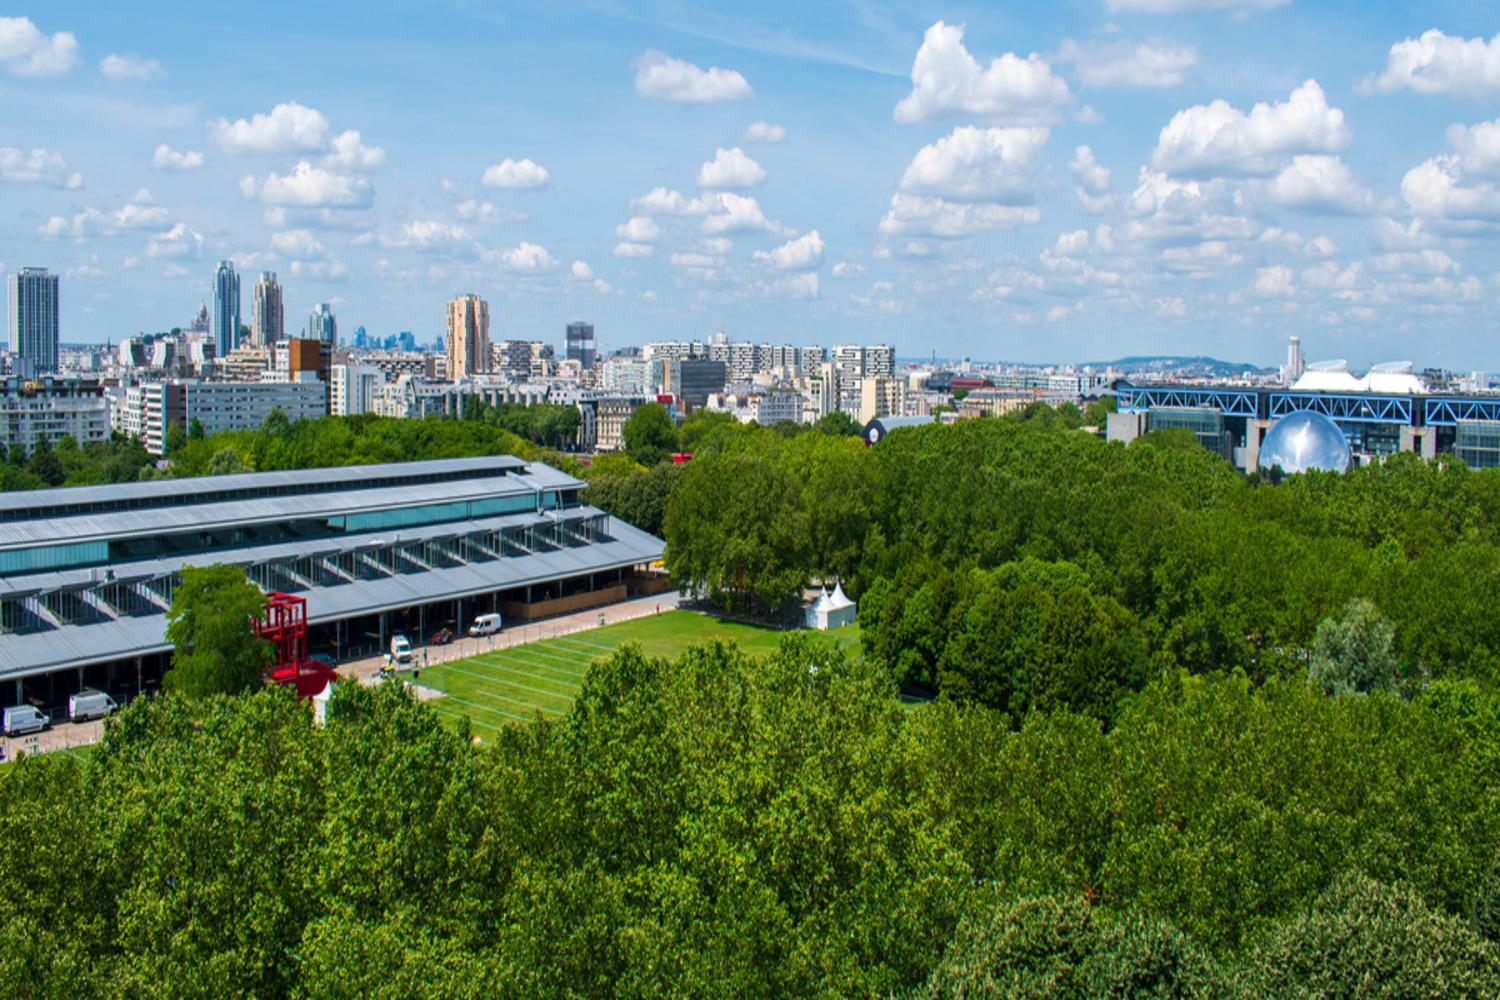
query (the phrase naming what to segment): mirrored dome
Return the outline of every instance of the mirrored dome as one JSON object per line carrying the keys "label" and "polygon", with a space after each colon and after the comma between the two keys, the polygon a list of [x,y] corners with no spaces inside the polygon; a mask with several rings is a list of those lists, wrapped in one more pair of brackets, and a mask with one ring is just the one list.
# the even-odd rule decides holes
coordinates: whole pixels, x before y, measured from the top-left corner
{"label": "mirrored dome", "polygon": [[1258,469],[1268,472],[1278,466],[1285,474],[1297,474],[1313,469],[1340,472],[1346,472],[1352,461],[1351,450],[1343,433],[1332,420],[1321,414],[1309,411],[1300,411],[1281,418],[1266,433],[1259,450]]}

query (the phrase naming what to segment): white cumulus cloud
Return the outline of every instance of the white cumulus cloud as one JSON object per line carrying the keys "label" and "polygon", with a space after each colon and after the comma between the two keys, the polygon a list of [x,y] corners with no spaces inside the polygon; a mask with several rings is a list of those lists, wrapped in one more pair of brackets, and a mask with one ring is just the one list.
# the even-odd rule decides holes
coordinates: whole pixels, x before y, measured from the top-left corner
{"label": "white cumulus cloud", "polygon": [[594,273],[591,267],[585,262],[581,260],[574,260],[570,268],[570,275],[574,280],[583,281],[591,281],[594,277]]}
{"label": "white cumulus cloud", "polygon": [[1052,72],[1050,65],[1036,52],[1024,58],[1008,52],[992,60],[988,67],[981,66],[963,44],[964,27],[937,21],[926,32],[911,69],[912,92],[895,106],[894,119],[905,124],[963,113],[1015,124],[1046,123],[1056,117],[1058,110],[1072,99],[1066,82]]}
{"label": "white cumulus cloud", "polygon": [[649,215],[701,215],[707,212],[707,207],[702,199],[687,197],[679,192],[662,187],[657,187],[640,197],[632,200],[631,209]]}
{"label": "white cumulus cloud", "polygon": [[1038,157],[1049,136],[1049,129],[1042,127],[985,128],[961,126],[936,142],[920,149],[907,168],[899,184],[901,191],[962,201],[996,201],[1018,204],[1031,202],[1033,177]]}
{"label": "white cumulus cloud", "polygon": [[898,192],[892,196],[890,208],[879,224],[880,232],[887,235],[912,235],[942,238],[959,238],[990,230],[1014,228],[1021,225],[1036,223],[1041,219],[1039,209],[1033,205],[1009,205],[990,203],[958,203],[939,198]]}
{"label": "white cumulus cloud", "polygon": [[1195,48],[1165,41],[1149,41],[1137,44],[1119,43],[1081,43],[1065,38],[1059,51],[1059,60],[1073,65],[1079,82],[1086,87],[1123,87],[1160,88],[1177,86],[1183,82],[1188,71],[1198,64],[1199,58]]}
{"label": "white cumulus cloud", "polygon": [[158,60],[146,58],[133,54],[112,54],[104,56],[99,65],[100,71],[106,78],[113,80],[150,80],[163,78],[166,74]]}
{"label": "white cumulus cloud", "polygon": [[551,180],[547,170],[528,158],[518,160],[507,157],[502,161],[487,168],[483,173],[480,182],[487,186],[504,189],[532,189],[544,186]]}
{"label": "white cumulus cloud", "polygon": [[1271,200],[1283,206],[1339,214],[1360,214],[1373,208],[1375,201],[1373,193],[1356,179],[1347,165],[1338,156],[1320,155],[1297,155],[1290,164],[1268,183],[1267,188]]}
{"label": "white cumulus cloud", "polygon": [[293,101],[276,104],[269,113],[257,113],[249,119],[239,119],[231,122],[221,117],[209,123],[209,133],[214,142],[227,152],[243,154],[268,154],[315,151],[322,150],[328,142],[329,124],[323,113]]}
{"label": "white cumulus cloud", "polygon": [[505,270],[516,273],[535,274],[549,272],[558,268],[558,262],[544,247],[523,240],[516,247],[502,251],[499,256],[501,263]]}
{"label": "white cumulus cloud", "polygon": [[622,241],[616,244],[613,250],[615,256],[630,258],[639,258],[651,256],[655,249],[649,244]]}
{"label": "white cumulus cloud", "polygon": [[740,138],[740,142],[748,144],[753,143],[776,144],[784,142],[787,134],[784,126],[764,121],[757,121],[745,129]]}
{"label": "white cumulus cloud", "polygon": [[75,36],[71,32],[59,31],[49,36],[44,33],[27,17],[0,17],[0,63],[15,75],[28,76],[56,75],[70,70],[78,63],[78,48]]}
{"label": "white cumulus cloud", "polygon": [[165,143],[156,147],[151,162],[152,169],[168,171],[186,171],[201,168],[205,161],[201,152],[193,151],[178,151]]}
{"label": "white cumulus cloud", "polygon": [[710,103],[750,98],[753,92],[747,80],[738,71],[713,67],[706,70],[689,62],[673,58],[659,51],[649,50],[634,61],[636,72],[635,85],[637,93],[644,97],[683,103]]}
{"label": "white cumulus cloud", "polygon": [[1084,207],[1090,212],[1101,212],[1107,209],[1113,201],[1110,191],[1111,170],[1098,162],[1091,148],[1087,145],[1079,145],[1069,163],[1069,169],[1076,181],[1075,193]]}
{"label": "white cumulus cloud", "polygon": [[866,271],[865,267],[857,262],[841,261],[835,263],[831,271],[834,278],[855,278],[862,277]]}
{"label": "white cumulus cloud", "polygon": [[1476,97],[1500,93],[1500,33],[1486,41],[1483,37],[1467,38],[1451,36],[1434,27],[1415,39],[1408,38],[1391,46],[1384,72],[1361,82],[1366,92],[1388,92],[1407,88],[1421,94],[1455,94]]}
{"label": "white cumulus cloud", "polygon": [[791,240],[769,251],[757,251],[754,255],[755,259],[764,261],[779,269],[800,271],[814,269],[821,266],[825,245],[817,229],[802,236]]}
{"label": "white cumulus cloud", "polygon": [[699,187],[710,189],[742,189],[759,185],[767,179],[766,171],[737,145],[729,150],[719,146],[713,160],[703,164],[697,175],[697,183]]}
{"label": "white cumulus cloud", "polygon": [[142,189],[133,200],[115,210],[107,212],[88,207],[69,218],[54,216],[37,228],[37,234],[49,240],[67,237],[79,239],[95,235],[112,235],[131,230],[163,228],[169,216],[163,208],[150,204],[150,192]]}
{"label": "white cumulus cloud", "polygon": [[244,196],[272,206],[291,206],[305,208],[358,208],[370,206],[374,190],[366,178],[335,173],[302,160],[298,162],[291,173],[282,175],[272,172],[262,180],[247,176],[239,183]]}
{"label": "white cumulus cloud", "polygon": [[1459,124],[1452,125],[1445,131],[1446,138],[1458,157],[1460,165],[1466,173],[1473,175],[1500,175],[1500,117],[1492,121],[1483,122],[1470,126]]}
{"label": "white cumulus cloud", "polygon": [[338,170],[371,171],[378,170],[385,165],[387,155],[384,148],[377,146],[365,146],[362,142],[361,133],[357,130],[346,130],[333,138],[329,145],[329,151],[323,160],[324,165]]}
{"label": "white cumulus cloud", "polygon": [[173,259],[187,259],[201,256],[204,244],[203,236],[180,222],[166,232],[152,237],[148,242],[145,254],[150,258]]}
{"label": "white cumulus cloud", "polygon": [[1337,153],[1349,145],[1352,137],[1341,110],[1328,105],[1324,92],[1315,80],[1308,80],[1292,92],[1287,101],[1255,104],[1248,115],[1221,100],[1180,110],[1162,130],[1152,156],[1152,164],[1166,172],[1190,175],[1263,175],[1275,172],[1296,153]]}
{"label": "white cumulus cloud", "polygon": [[656,222],[648,216],[637,216],[616,227],[616,235],[624,240],[637,243],[649,243],[659,238],[661,234],[660,229]]}
{"label": "white cumulus cloud", "polygon": [[0,147],[0,180],[28,183],[39,183],[70,190],[82,187],[81,174],[69,170],[62,154],[36,147],[28,152],[16,148]]}
{"label": "white cumulus cloud", "polygon": [[718,192],[705,196],[709,211],[702,224],[702,232],[708,235],[718,235],[749,231],[777,232],[782,228],[779,224],[768,219],[755,198],[730,192]]}

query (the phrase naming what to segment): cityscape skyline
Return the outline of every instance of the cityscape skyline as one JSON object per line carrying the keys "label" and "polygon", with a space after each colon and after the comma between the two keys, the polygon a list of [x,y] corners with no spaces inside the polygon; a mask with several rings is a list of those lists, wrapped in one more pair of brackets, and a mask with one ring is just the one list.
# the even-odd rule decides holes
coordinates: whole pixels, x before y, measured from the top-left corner
{"label": "cityscape skyline", "polygon": [[[556,339],[568,320],[589,316],[604,349],[728,330],[735,338],[803,343],[890,342],[900,354],[1048,362],[1159,354],[1208,355],[1273,367],[1291,334],[1358,365],[1400,358],[1457,369],[1492,369],[1500,200],[1500,41],[1476,4],[1350,13],[1333,4],[1110,0],[1106,5],[1011,14],[972,4],[849,7],[843,15],[801,11],[590,7],[584,17],[528,8],[489,15],[441,7],[412,27],[397,7],[375,4],[356,30],[339,11],[305,12],[305,36],[340,39],[311,64],[262,14],[227,13],[236,54],[207,56],[185,42],[172,11],[116,12],[65,3],[0,20],[0,83],[10,127],[0,157],[0,191],[18,207],[3,219],[4,271],[45,266],[63,279],[62,341],[101,342],[174,325],[208,295],[214,260],[232,260],[240,276],[277,271],[289,310],[328,305],[346,324],[431,341],[442,332],[443,303],[469,289],[498,305],[493,339]],[[478,51],[496,68],[477,94],[441,70]],[[564,44],[586,53],[593,71],[556,57]]]}

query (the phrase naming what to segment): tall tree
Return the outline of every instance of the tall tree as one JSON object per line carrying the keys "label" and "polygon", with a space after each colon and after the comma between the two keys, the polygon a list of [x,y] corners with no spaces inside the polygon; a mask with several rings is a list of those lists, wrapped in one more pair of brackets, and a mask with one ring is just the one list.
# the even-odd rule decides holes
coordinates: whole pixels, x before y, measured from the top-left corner
{"label": "tall tree", "polygon": [[649,468],[666,459],[677,446],[677,430],[665,407],[653,402],[642,405],[627,419],[622,428],[622,436],[626,450],[638,463]]}
{"label": "tall tree", "polygon": [[235,565],[217,564],[201,567],[184,567],[168,613],[167,637],[174,647],[172,666],[163,679],[167,690],[195,699],[217,694],[233,694],[252,689],[259,684],[261,670],[272,662],[275,653],[270,644],[256,635],[252,623],[264,613],[266,598],[258,587],[246,580],[243,569]]}

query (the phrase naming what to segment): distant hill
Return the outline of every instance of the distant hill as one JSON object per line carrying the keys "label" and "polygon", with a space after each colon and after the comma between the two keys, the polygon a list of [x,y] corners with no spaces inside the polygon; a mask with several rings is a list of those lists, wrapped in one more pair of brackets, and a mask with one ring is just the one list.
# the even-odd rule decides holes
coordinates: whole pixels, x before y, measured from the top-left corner
{"label": "distant hill", "polygon": [[1099,361],[1087,363],[1094,368],[1110,367],[1120,371],[1165,374],[1196,375],[1210,377],[1229,377],[1247,372],[1266,373],[1276,370],[1239,362],[1231,362],[1205,356],[1131,356],[1109,361]]}

